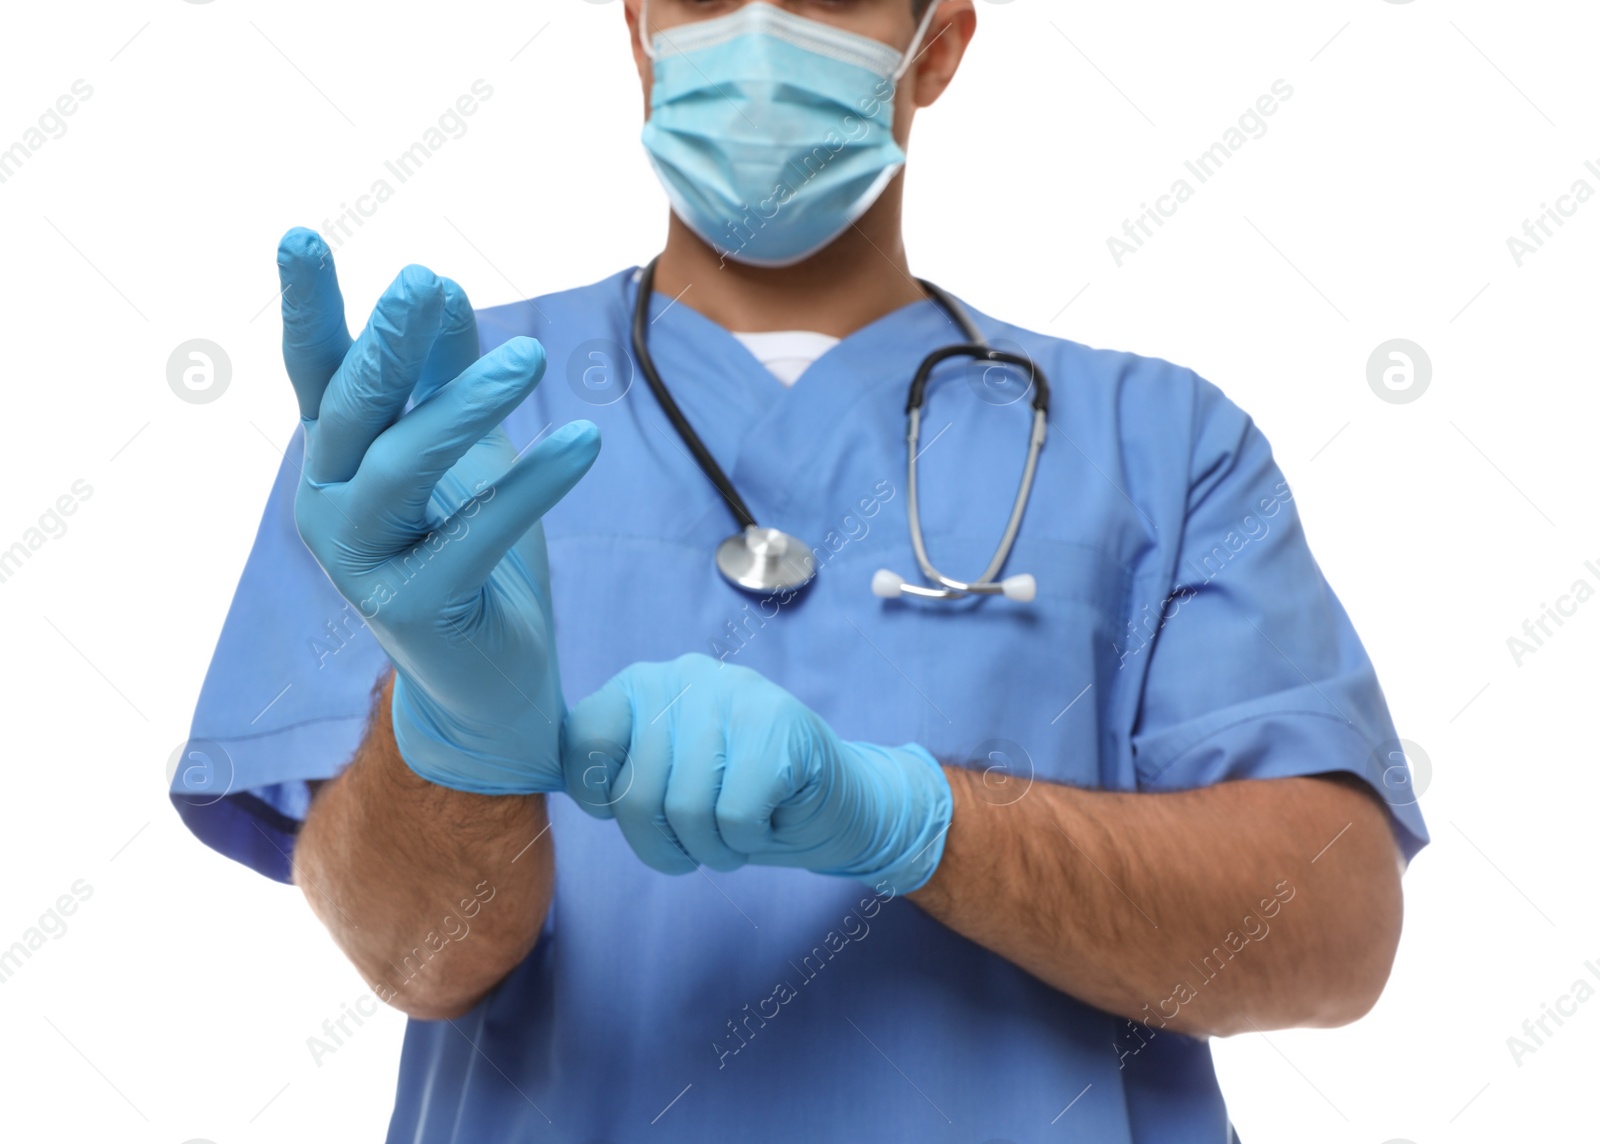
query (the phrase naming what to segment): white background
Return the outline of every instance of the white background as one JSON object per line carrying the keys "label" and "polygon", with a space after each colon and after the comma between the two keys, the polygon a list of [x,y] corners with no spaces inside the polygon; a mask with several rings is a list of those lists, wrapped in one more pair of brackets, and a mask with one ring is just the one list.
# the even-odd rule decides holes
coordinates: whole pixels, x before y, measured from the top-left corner
{"label": "white background", "polygon": [[[1517,1065],[1505,1040],[1600,960],[1593,819],[1600,792],[1591,733],[1600,602],[1584,606],[1518,667],[1505,641],[1600,559],[1592,516],[1600,200],[1587,204],[1519,268],[1505,240],[1600,161],[1595,7],[1581,3],[1103,3],[979,2],[980,30],[960,78],[915,128],[908,188],[911,263],[987,312],[1078,341],[1162,356],[1196,368],[1257,417],[1294,487],[1314,550],[1376,660],[1400,731],[1432,760],[1421,801],[1435,840],[1407,874],[1407,928],[1389,990],[1373,1014],[1349,1029],[1241,1036],[1215,1045],[1224,1087],[1245,1142],[1573,1139],[1592,1114],[1600,997]],[[9,1138],[245,1142],[379,1139],[388,1117],[403,1019],[387,1012],[315,1066],[305,1040],[365,990],[294,892],[205,851],[180,825],[163,788],[295,411],[278,359],[274,243],[285,228],[333,216],[480,77],[495,89],[469,126],[338,252],[353,317],[411,260],[458,278],[480,307],[592,281],[650,256],[664,235],[665,205],[636,144],[641,108],[618,3],[533,0],[464,3],[103,1],[9,6],[0,29],[0,148],[13,143],[78,78],[94,94],[0,191],[0,323],[7,345],[0,547],[8,546],[78,479],[94,488],[68,525],[1,588],[8,825],[0,840],[0,946],[9,945],[79,878],[94,894],[0,991],[0,1133]],[[1105,241],[1281,77],[1295,94],[1231,163],[1120,269]],[[221,343],[234,363],[231,387],[211,405],[180,402],[165,379],[172,348],[195,336]],[[1434,379],[1420,401],[1393,405],[1368,388],[1368,354],[1396,336],[1426,348]]]}

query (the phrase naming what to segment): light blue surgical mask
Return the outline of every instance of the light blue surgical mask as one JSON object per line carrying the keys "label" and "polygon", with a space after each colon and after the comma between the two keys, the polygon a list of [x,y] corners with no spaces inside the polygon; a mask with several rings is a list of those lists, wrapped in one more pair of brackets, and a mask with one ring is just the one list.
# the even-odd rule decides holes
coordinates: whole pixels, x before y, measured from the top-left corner
{"label": "light blue surgical mask", "polygon": [[651,113],[641,138],[678,218],[724,257],[759,266],[781,267],[801,261],[831,243],[874,203],[907,158],[892,136],[894,86],[910,65],[938,3],[931,3],[905,53],[873,39],[805,18],[757,0],[725,16],[658,31],[647,43],[648,0],[640,12],[641,41],[654,66]]}

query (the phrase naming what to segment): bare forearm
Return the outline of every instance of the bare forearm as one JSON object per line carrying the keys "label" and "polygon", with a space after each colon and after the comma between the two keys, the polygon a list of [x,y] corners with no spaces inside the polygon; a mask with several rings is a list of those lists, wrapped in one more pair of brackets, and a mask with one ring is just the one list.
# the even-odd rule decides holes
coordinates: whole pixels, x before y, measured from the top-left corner
{"label": "bare forearm", "polygon": [[1014,803],[985,788],[981,774],[948,767],[956,805],[943,859],[931,882],[910,897],[940,921],[1064,991],[1109,1012],[1194,1035],[1217,1035],[1295,1025],[1334,1025],[1353,1020],[1369,1010],[1387,978],[1400,931],[1401,897],[1397,854],[1384,812],[1369,794],[1341,781],[1309,777],[1231,782],[1191,791],[1157,794],[1112,793],[1038,783]]}
{"label": "bare forearm", "polygon": [[295,880],[336,941],[382,999],[416,1018],[439,1019],[464,1013],[526,956],[537,938],[549,904],[553,881],[553,858],[544,795],[491,797],[452,790],[420,779],[406,765],[395,744],[389,718],[391,678],[380,690],[367,736],[347,770],[318,790],[296,845]]}

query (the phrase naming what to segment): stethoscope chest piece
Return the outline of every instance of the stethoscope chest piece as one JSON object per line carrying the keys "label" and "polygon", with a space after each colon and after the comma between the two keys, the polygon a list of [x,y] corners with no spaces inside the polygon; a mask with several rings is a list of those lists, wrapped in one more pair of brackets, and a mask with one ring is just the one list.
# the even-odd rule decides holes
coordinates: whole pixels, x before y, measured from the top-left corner
{"label": "stethoscope chest piece", "polygon": [[734,585],[752,592],[767,592],[799,589],[812,580],[816,572],[816,562],[810,547],[797,538],[777,529],[751,525],[720,543],[715,554],[716,564],[722,575]]}

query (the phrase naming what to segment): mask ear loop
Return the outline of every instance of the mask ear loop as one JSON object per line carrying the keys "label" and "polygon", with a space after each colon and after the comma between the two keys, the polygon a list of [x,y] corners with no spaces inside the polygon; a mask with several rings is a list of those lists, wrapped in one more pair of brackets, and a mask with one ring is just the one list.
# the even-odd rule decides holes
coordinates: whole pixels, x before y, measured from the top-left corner
{"label": "mask ear loop", "polygon": [[[900,65],[890,78],[897,82],[914,63],[928,28],[942,1],[943,0],[931,0],[910,45],[903,55]],[[643,0],[645,5],[649,0]]]}
{"label": "mask ear loop", "polygon": [[659,58],[651,46],[647,31],[647,24],[649,0],[641,0],[638,19],[639,25],[638,36],[641,48],[647,57],[653,60]]}

